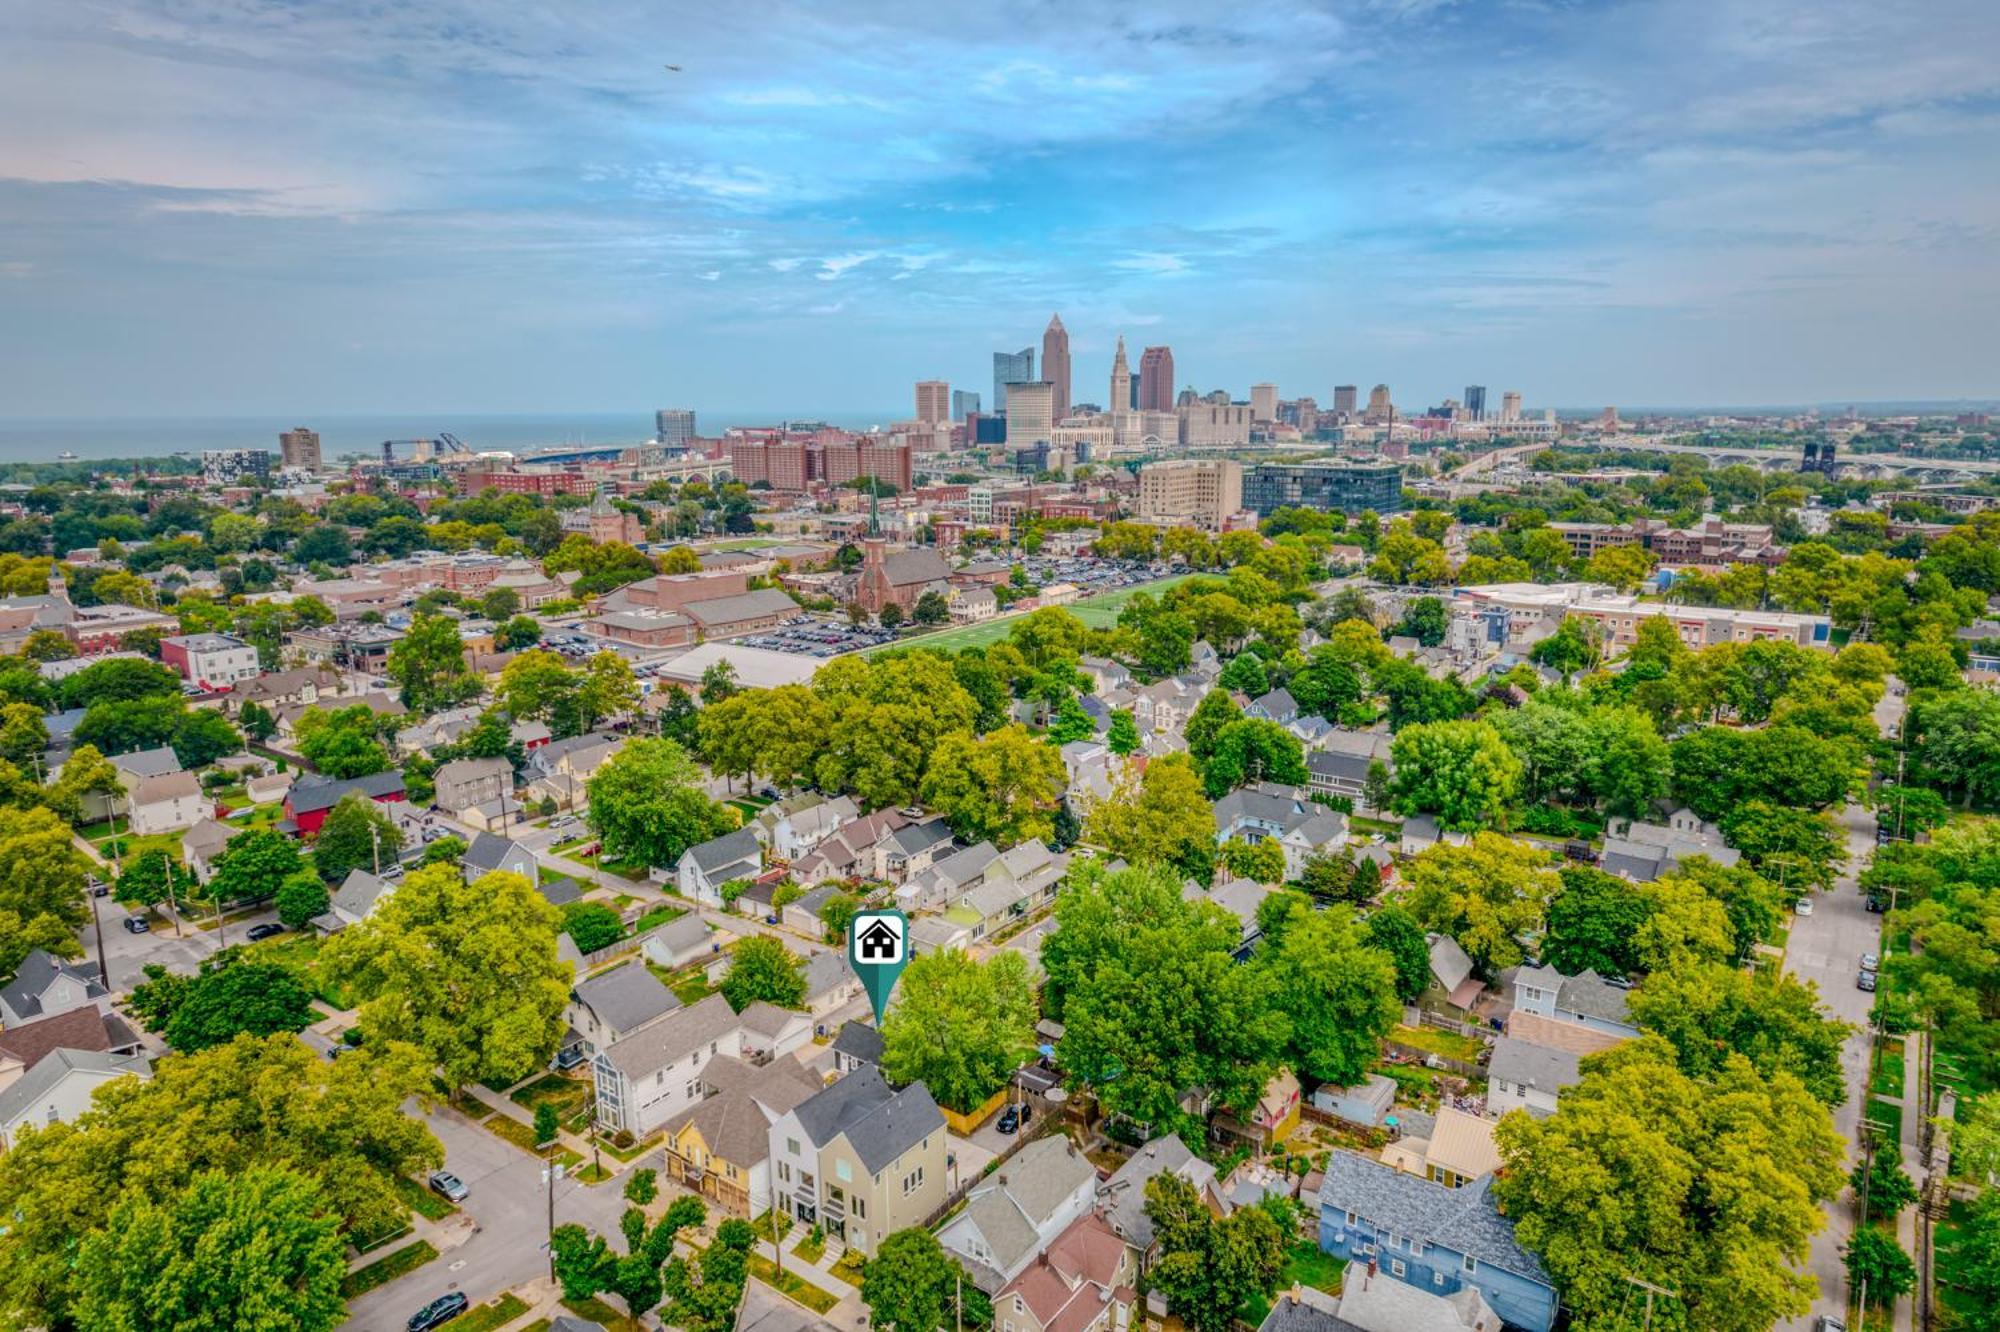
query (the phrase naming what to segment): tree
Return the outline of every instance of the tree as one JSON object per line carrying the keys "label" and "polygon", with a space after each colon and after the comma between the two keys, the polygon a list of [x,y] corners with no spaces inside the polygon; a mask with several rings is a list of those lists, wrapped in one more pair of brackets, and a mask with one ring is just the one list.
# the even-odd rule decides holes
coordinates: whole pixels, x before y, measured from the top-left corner
{"label": "tree", "polygon": [[759,774],[783,789],[809,783],[816,764],[826,745],[830,720],[827,708],[809,687],[790,685],[771,689],[746,690],[703,709],[696,727],[701,751],[717,774],[753,781]]}
{"label": "tree", "polygon": [[1613,979],[1633,975],[1640,970],[1636,937],[1654,908],[1633,883],[1590,866],[1566,866],[1560,870],[1561,887],[1550,900],[1547,911],[1547,927],[1542,946],[1542,961],[1571,976],[1590,968]]}
{"label": "tree", "polygon": [[599,767],[587,782],[589,824],[602,840],[604,857],[640,861],[649,866],[673,865],[687,848],[725,833],[736,825],[734,811],[707,798],[699,771],[679,745],[664,739],[634,739]]}
{"label": "tree", "polygon": [[1680,1071],[1665,1041],[1649,1036],[1584,1060],[1582,1082],[1565,1090],[1557,1114],[1541,1122],[1523,1114],[1504,1117],[1494,1134],[1507,1168],[1493,1184],[1494,1197],[1515,1224],[1515,1240],[1542,1259],[1575,1319],[1615,1327],[1630,1310],[1632,1273],[1673,1290],[1687,1326],[1730,1332],[1760,1332],[1808,1310],[1817,1285],[1803,1265],[1809,1237],[1826,1223],[1819,1206],[1840,1189],[1843,1144],[1822,1104],[1788,1073],[1762,1078],[1741,1057],[1730,1057],[1711,1078],[1697,1080]]}
{"label": "tree", "polygon": [[1106,734],[1106,743],[1111,752],[1122,757],[1132,754],[1140,745],[1141,739],[1133,714],[1129,709],[1120,709],[1113,712]]}
{"label": "tree", "polygon": [[163,1024],[163,1036],[175,1050],[184,1053],[223,1044],[243,1033],[258,1037],[300,1031],[317,1017],[309,992],[288,969],[277,965],[233,958],[204,970],[179,991]]}
{"label": "tree", "polygon": [[1425,648],[1436,648],[1443,643],[1449,624],[1449,618],[1443,600],[1434,596],[1416,597],[1408,604],[1395,632],[1413,637]]}
{"label": "tree", "polygon": [[387,673],[401,685],[401,700],[411,711],[429,713],[464,701],[478,693],[481,686],[466,664],[463,644],[455,621],[442,615],[422,614],[416,616],[404,636],[391,647],[386,664]]}
{"label": "tree", "polygon": [[1378,1054],[1380,1041],[1401,1019],[1395,964],[1388,954],[1371,944],[1347,907],[1335,907],[1291,920],[1267,962],[1276,983],[1275,1002],[1291,1021],[1290,1055],[1293,1066],[1305,1076],[1342,1086],[1359,1083]]}
{"label": "tree", "polygon": [[627,1179],[622,1191],[626,1200],[640,1207],[648,1206],[658,1196],[657,1171],[650,1168],[634,1171]]}
{"label": "tree", "polygon": [[1784,884],[1788,890],[1804,889],[1814,885],[1831,888],[1839,866],[1847,860],[1845,842],[1830,814],[1782,807],[1760,800],[1749,801],[1724,814],[1723,835],[1759,872]]}
{"label": "tree", "polygon": [[1858,1198],[1866,1198],[1865,1220],[1870,1217],[1893,1218],[1917,1199],[1919,1195],[1915,1184],[1904,1170],[1896,1152],[1879,1148],[1855,1165],[1849,1176],[1850,1186]]}
{"label": "tree", "polygon": [[520,597],[512,588],[494,587],[488,589],[479,602],[480,613],[484,618],[499,623],[509,619],[520,611]]}
{"label": "tree", "polygon": [[835,892],[827,897],[821,904],[817,914],[824,924],[826,941],[831,944],[842,944],[861,905],[857,898],[845,892]]}
{"label": "tree", "polygon": [[1798,1079],[1814,1095],[1831,1106],[1845,1098],[1840,1057],[1850,1026],[1832,1019],[1822,1006],[1816,989],[1785,974],[1770,982],[1730,965],[1707,962],[1657,972],[1629,998],[1632,1018],[1641,1028],[1665,1039],[1672,1047],[1681,1070],[1692,1077],[1709,1078],[1731,1057],[1741,1057],[1766,1078],[1782,1071]]}
{"label": "tree", "polygon": [[238,1175],[210,1169],[195,1175],[185,1190],[159,1201],[140,1193],[122,1196],[113,1208],[106,1228],[92,1233],[77,1253],[77,1323],[83,1327],[159,1332],[198,1327],[225,1332],[274,1332],[278,1329],[325,1332],[347,1319],[341,1287],[346,1270],[345,1241],[323,1190],[314,1179],[288,1168],[258,1165]]}
{"label": "tree", "polygon": [[376,737],[380,726],[376,713],[365,704],[356,704],[330,712],[309,706],[293,726],[299,754],[322,775],[345,780],[388,770],[393,766],[389,754]]}
{"label": "tree", "polygon": [[1372,911],[1365,922],[1369,941],[1389,957],[1394,968],[1397,997],[1405,1004],[1413,1003],[1430,982],[1429,948],[1423,928],[1401,906],[1389,905]]}
{"label": "tree", "polygon": [[884,1075],[897,1085],[923,1081],[940,1104],[960,1113],[969,1113],[1006,1085],[1013,1071],[1033,1049],[1036,1013],[1032,985],[1021,955],[1003,949],[982,962],[959,950],[945,949],[913,960],[904,972],[882,1026]]}
{"label": "tree", "polygon": [[77,957],[83,952],[76,932],[91,919],[84,892],[87,862],[75,846],[69,828],[46,808],[0,808],[0,977],[11,979],[27,954],[38,948],[59,957]]}
{"label": "tree", "polygon": [[1885,1308],[1914,1288],[1916,1280],[1915,1264],[1892,1234],[1870,1227],[1863,1227],[1853,1233],[1843,1251],[1850,1282],[1857,1289],[1865,1289],[1869,1304]]}
{"label": "tree", "polygon": [[757,1238],[749,1223],[732,1217],[719,1225],[713,1245],[697,1257],[674,1257],[665,1270],[664,1290],[671,1300],[664,1322],[685,1332],[728,1332],[735,1327],[747,1270],[747,1256]]}
{"label": "tree", "polygon": [[422,1048],[454,1089],[472,1080],[511,1085],[548,1059],[561,1035],[569,988],[569,966],[556,956],[557,911],[520,874],[491,872],[468,884],[453,866],[435,865],[412,871],[366,920],[339,933],[321,954],[321,968],[360,1000],[360,1025],[368,1040],[406,1040]]}
{"label": "tree", "polygon": [[1406,727],[1391,742],[1395,773],[1391,789],[1394,806],[1405,814],[1432,813],[1445,830],[1465,832],[1501,823],[1519,793],[1522,769],[1520,762],[1492,724],[1481,721],[1443,721]]}
{"label": "tree", "polygon": [[1221,731],[1228,725],[1242,719],[1241,711],[1225,691],[1216,689],[1203,696],[1183,728],[1189,753],[1198,765],[1204,764],[1214,751]]}
{"label": "tree", "polygon": [[1270,692],[1270,682],[1262,659],[1251,653],[1244,653],[1232,659],[1222,671],[1218,680],[1219,686],[1254,699]]}
{"label": "tree", "polygon": [[1191,1086],[1205,1086],[1227,1107],[1247,1106],[1264,1088],[1289,1033],[1289,1022],[1273,1003],[1273,983],[1265,968],[1240,966],[1233,958],[1241,942],[1241,923],[1213,903],[1182,901],[1178,875],[1161,869],[1106,870],[1086,864],[1056,901],[1057,929],[1044,945],[1045,1004],[1065,1026],[1058,1061],[1076,1083],[1089,1085],[1106,1109],[1160,1129],[1182,1123],[1179,1097]]}
{"label": "tree", "polygon": [[156,662],[127,658],[113,657],[93,664],[64,678],[57,686],[58,700],[65,709],[88,708],[102,702],[121,702],[153,697],[178,698],[181,692],[181,679],[175,671]]}
{"label": "tree", "polygon": [[914,620],[919,625],[936,625],[945,623],[949,618],[949,607],[944,595],[935,591],[929,591],[919,597],[914,609]]}
{"label": "tree", "polygon": [[206,888],[209,900],[227,902],[262,901],[275,897],[282,886],[305,867],[296,843],[290,838],[269,828],[254,828],[233,835],[216,862],[213,876]]}
{"label": "tree", "polygon": [[1371,810],[1379,811],[1385,808],[1393,788],[1389,767],[1377,759],[1371,759],[1364,778],[1362,803]]}
{"label": "tree", "polygon": [[26,768],[41,757],[48,744],[48,732],[40,709],[27,703],[12,703],[0,708],[0,756],[20,768]]}
{"label": "tree", "polygon": [[1964,805],[1986,808],[2000,802],[2000,694],[1983,690],[1957,690],[1915,705],[1907,727],[1924,770],[1947,790],[1957,794]]}
{"label": "tree", "polygon": [[1922,787],[1887,783],[1877,788],[1873,794],[1873,802],[1880,825],[1905,836],[1912,836],[1938,828],[1949,822],[1951,814],[1950,806],[1938,792]]}
{"label": "tree", "polygon": [[1536,643],[1530,650],[1530,660],[1560,672],[1566,679],[1595,664],[1599,651],[1595,626],[1577,617],[1566,616],[1556,632]]}
{"label": "tree", "polygon": [[1276,842],[1268,838],[1253,842],[1237,836],[1223,843],[1219,851],[1219,859],[1228,873],[1260,883],[1275,885],[1285,878],[1285,857],[1283,848]]}
{"label": "tree", "polygon": [[208,709],[183,709],[179,713],[169,742],[183,766],[190,769],[205,766],[228,754],[239,752],[243,747],[241,735],[231,723],[219,713]]}
{"label": "tree", "polygon": [[286,879],[277,890],[274,904],[280,920],[290,929],[300,930],[316,917],[327,912],[330,905],[330,896],[324,883],[310,870],[303,870]]}
{"label": "tree", "polygon": [[955,1259],[944,1250],[934,1235],[919,1226],[889,1233],[864,1267],[860,1295],[869,1309],[872,1326],[894,1328],[898,1332],[939,1332],[954,1325],[960,1291],[966,1292],[968,1307],[980,1293]]}
{"label": "tree", "polygon": [[1300,740],[1277,723],[1259,718],[1245,718],[1227,723],[1216,734],[1211,753],[1202,768],[1205,788],[1211,799],[1219,799],[1240,786],[1265,781],[1287,785],[1304,785],[1308,779]]}
{"label": "tree", "polygon": [[1053,834],[1052,814],[1066,783],[1067,774],[1060,751],[1038,740],[1017,722],[978,738],[967,733],[944,736],[921,786],[921,800],[945,818],[968,845],[984,839],[1006,846],[1030,839],[1048,840]]}
{"label": "tree", "polygon": [[623,922],[617,910],[603,902],[574,902],[561,910],[562,930],[569,935],[581,953],[590,954],[609,947],[625,935]]}
{"label": "tree", "polygon": [[1117,783],[1111,796],[1093,804],[1085,819],[1086,836],[1112,853],[1136,865],[1168,865],[1185,875],[1206,881],[1213,868],[1213,811],[1186,756],[1175,754],[1152,761],[1137,781],[1128,775]]}
{"label": "tree", "polygon": [[245,702],[239,711],[238,722],[244,732],[258,742],[268,741],[277,729],[277,720],[270,711],[254,699]]}
{"label": "tree", "polygon": [[370,799],[352,792],[336,804],[322,823],[313,848],[314,867],[328,884],[339,884],[354,870],[394,864],[403,844],[402,832],[393,819]]}
{"label": "tree", "polygon": [[1151,1273],[1152,1286],[1165,1295],[1169,1312],[1178,1315],[1193,1332],[1224,1332],[1235,1324],[1237,1311],[1253,1298],[1268,1298],[1276,1288],[1285,1263],[1286,1237],[1264,1206],[1243,1207],[1218,1221],[1192,1185],[1173,1173],[1163,1173],[1146,1182],[1144,1208],[1153,1225],[1159,1254]]}
{"label": "tree", "polygon": [[902,625],[905,615],[902,606],[898,603],[891,601],[883,606],[877,617],[882,627],[886,629],[894,629]]}
{"label": "tree", "polygon": [[1963,1308],[1964,1326],[1974,1332],[1993,1332],[2000,1327],[2000,1193],[1988,1188],[1972,1205],[1957,1252],[1957,1274],[1954,1282],[1967,1296]]}
{"label": "tree", "polygon": [[740,1012],[760,999],[781,1008],[799,1009],[805,1001],[806,983],[800,961],[776,938],[766,935],[756,935],[741,940],[732,951],[730,968],[718,988],[735,1011]]}
{"label": "tree", "polygon": [[36,629],[28,635],[20,650],[21,655],[31,661],[46,662],[72,659],[77,655],[75,647],[67,637],[59,631],[46,629]]}
{"label": "tree", "polygon": [[536,1108],[533,1128],[536,1145],[540,1147],[546,1147],[556,1142],[560,1132],[560,1116],[554,1105],[544,1100]]}
{"label": "tree", "polygon": [[1541,927],[1545,905],[1561,883],[1550,856],[1542,850],[1496,834],[1480,832],[1464,847],[1440,842],[1406,865],[1405,876],[1411,886],[1402,904],[1425,929],[1448,934],[1456,940],[1485,975],[1491,976],[1524,960],[1520,936]]}
{"label": "tree", "polygon": [[[101,1326],[80,1317],[83,1298],[109,1299],[119,1288],[173,1294],[169,1282],[209,1278],[218,1302],[237,1298],[239,1288],[221,1278],[238,1261],[247,1287],[256,1285],[257,1264],[277,1262],[281,1251],[300,1261],[300,1247],[253,1240],[260,1217],[281,1233],[293,1230],[294,1210],[271,1192],[248,1188],[241,1223],[212,1218],[216,1247],[209,1260],[182,1273],[163,1234],[134,1249],[131,1264],[119,1256],[117,1237],[132,1234],[131,1213],[113,1215],[122,1204],[177,1210],[183,1194],[206,1172],[241,1181],[260,1171],[290,1171],[317,1184],[320,1199],[297,1210],[330,1217],[343,1237],[379,1232],[407,1220],[408,1207],[397,1194],[398,1176],[420,1176],[443,1162],[442,1148],[421,1121],[402,1112],[402,1102],[431,1085],[421,1057],[406,1046],[366,1046],[330,1063],[288,1033],[259,1040],[245,1035],[225,1045],[157,1062],[151,1081],[124,1078],[100,1087],[91,1106],[71,1121],[21,1136],[0,1159],[0,1195],[10,1199],[10,1233],[0,1252],[0,1322],[15,1327]],[[170,1326],[235,1328],[226,1305]],[[317,1305],[290,1306],[250,1326],[274,1332]],[[91,1245],[96,1262],[79,1262],[79,1250]],[[335,1249],[335,1280],[345,1263]],[[256,1296],[248,1308],[269,1308]]]}

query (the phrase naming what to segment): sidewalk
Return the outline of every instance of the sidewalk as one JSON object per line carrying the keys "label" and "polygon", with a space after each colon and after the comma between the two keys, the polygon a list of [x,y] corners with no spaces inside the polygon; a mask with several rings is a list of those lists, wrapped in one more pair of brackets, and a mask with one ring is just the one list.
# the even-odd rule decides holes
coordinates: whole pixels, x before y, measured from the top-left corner
{"label": "sidewalk", "polygon": [[[1901,1125],[1900,1151],[1904,1170],[1921,1191],[1925,1178],[1920,1147],[1922,1127],[1931,1110],[1924,1102],[1920,1080],[1924,1033],[1916,1030],[1904,1038],[1904,1109]],[[1916,1230],[1920,1202],[1902,1210],[1897,1219],[1897,1238],[1904,1251],[1915,1258],[1917,1253]],[[1898,1332],[1911,1332],[1915,1325],[1916,1298],[1914,1294],[1896,1302],[1892,1327]]]}

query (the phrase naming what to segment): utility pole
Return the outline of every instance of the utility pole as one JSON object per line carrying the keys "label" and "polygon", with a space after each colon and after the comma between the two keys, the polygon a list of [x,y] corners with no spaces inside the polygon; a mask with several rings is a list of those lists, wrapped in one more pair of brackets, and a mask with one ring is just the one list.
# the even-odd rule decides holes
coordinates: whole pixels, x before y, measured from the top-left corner
{"label": "utility pole", "polygon": [[379,826],[371,820],[370,828],[373,853],[373,872],[378,878],[381,872],[380,859],[380,849]]}
{"label": "utility pole", "polygon": [[113,988],[108,968],[101,922],[97,876],[89,875],[87,887],[90,897],[97,952],[100,968],[100,982],[108,993]]}
{"label": "utility pole", "polygon": [[542,1171],[542,1178],[547,1187],[547,1226],[549,1257],[549,1273],[552,1281],[556,1279],[556,1262],[553,1250],[554,1210],[554,1184],[564,1176],[564,1166],[550,1158],[545,1158],[546,1163]]}
{"label": "utility pole", "polygon": [[1652,1283],[1629,1274],[1622,1274],[1622,1280],[1646,1290],[1646,1308],[1644,1325],[1646,1330],[1650,1332],[1653,1309],[1653,1299],[1655,1294],[1678,1298],[1678,1292]]}

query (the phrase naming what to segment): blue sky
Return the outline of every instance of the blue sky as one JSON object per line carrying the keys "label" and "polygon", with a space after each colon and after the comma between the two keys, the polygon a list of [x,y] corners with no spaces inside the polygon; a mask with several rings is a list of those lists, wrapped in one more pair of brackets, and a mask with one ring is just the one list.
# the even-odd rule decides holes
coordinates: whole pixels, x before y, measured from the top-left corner
{"label": "blue sky", "polygon": [[1052,309],[1071,329],[1078,399],[1102,400],[1113,338],[1172,344],[1182,382],[1236,393],[1269,378],[1286,396],[1384,380],[1412,408],[1480,382],[1540,405],[1739,403],[2000,395],[1992,328],[2000,300],[2000,7],[1989,0],[1399,0],[781,4],[509,0],[9,0],[0,55],[0,414],[14,416],[697,408],[894,415],[922,376],[988,392],[991,350],[1036,343]]}

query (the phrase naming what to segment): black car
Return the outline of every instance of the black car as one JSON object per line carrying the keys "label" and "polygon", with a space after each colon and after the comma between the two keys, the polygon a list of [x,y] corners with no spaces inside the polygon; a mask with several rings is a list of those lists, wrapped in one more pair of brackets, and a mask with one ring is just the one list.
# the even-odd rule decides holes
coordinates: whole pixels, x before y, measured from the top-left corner
{"label": "black car", "polygon": [[1865,897],[1865,906],[1867,911],[1874,913],[1882,913],[1885,908],[1885,903],[1878,897],[1872,895]]}
{"label": "black car", "polygon": [[1008,1104],[1002,1111],[997,1126],[998,1132],[1004,1135],[1011,1135],[1018,1131],[1020,1124],[1020,1115],[1018,1106],[1014,1104]]}
{"label": "black car", "polygon": [[464,1313],[469,1306],[469,1299],[461,1292],[450,1292],[426,1305],[410,1318],[407,1324],[408,1332],[427,1332],[444,1324]]}
{"label": "black car", "polygon": [[285,932],[285,928],[283,924],[275,922],[266,922],[252,927],[247,932],[247,939],[254,942],[274,937]]}

